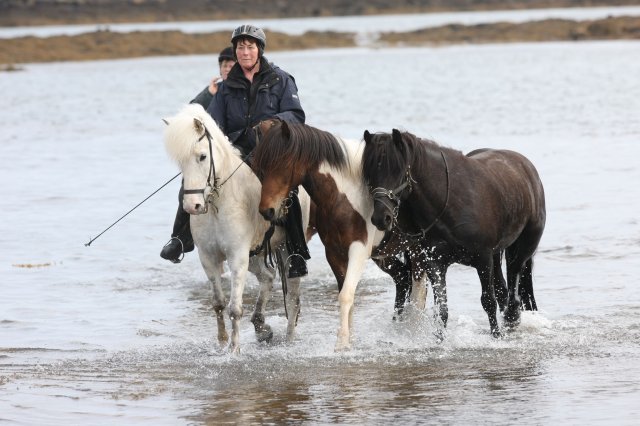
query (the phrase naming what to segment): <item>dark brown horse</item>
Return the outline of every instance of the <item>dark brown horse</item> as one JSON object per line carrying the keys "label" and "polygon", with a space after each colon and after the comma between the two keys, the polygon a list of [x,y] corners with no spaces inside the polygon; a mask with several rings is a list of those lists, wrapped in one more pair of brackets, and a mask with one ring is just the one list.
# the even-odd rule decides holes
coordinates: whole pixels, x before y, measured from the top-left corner
{"label": "dark brown horse", "polygon": [[273,121],[262,127],[262,136],[253,154],[252,167],[262,182],[262,192],[259,210],[267,220],[275,220],[282,216],[290,190],[302,185],[316,204],[316,215],[315,220],[318,233],[325,247],[325,254],[338,283],[340,310],[340,327],[338,333],[337,350],[349,348],[355,290],[367,259],[372,258],[381,269],[390,274],[396,283],[396,309],[400,310],[404,304],[411,280],[411,265],[417,265],[423,255],[420,249],[415,255],[412,250],[414,242],[400,239],[397,234],[381,232],[377,230],[370,220],[373,210],[373,201],[362,179],[360,162],[364,145],[363,141],[351,141],[339,139],[327,132],[305,125]]}
{"label": "dark brown horse", "polygon": [[500,335],[496,314],[496,291],[493,277],[500,272],[500,254],[505,251],[508,293],[497,292],[502,304],[506,302],[504,318],[507,327],[519,324],[521,303],[528,309],[537,309],[533,293],[532,274],[533,256],[537,248],[545,226],[546,215],[543,185],[534,166],[521,154],[506,150],[479,149],[466,156],[460,152],[394,129],[392,134],[365,132],[364,138],[366,143],[362,162],[363,176],[372,191],[374,199],[374,211],[371,220],[379,230],[396,229],[400,232],[421,240],[429,256],[430,275],[440,281],[435,285],[444,286],[448,267],[453,263],[468,264],[477,270],[482,286],[481,303],[488,317],[492,334],[496,336]]}

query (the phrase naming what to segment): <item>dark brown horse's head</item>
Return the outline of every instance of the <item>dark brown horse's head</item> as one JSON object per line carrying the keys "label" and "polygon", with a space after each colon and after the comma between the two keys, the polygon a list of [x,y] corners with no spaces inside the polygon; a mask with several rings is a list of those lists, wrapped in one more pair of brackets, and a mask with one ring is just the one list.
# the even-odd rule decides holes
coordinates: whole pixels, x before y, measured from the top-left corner
{"label": "dark brown horse's head", "polygon": [[336,138],[329,133],[303,124],[289,123],[277,120],[271,122],[267,130],[263,134],[253,153],[252,168],[262,183],[262,189],[259,210],[265,219],[272,221],[277,219],[285,213],[283,207],[287,204],[289,192],[303,183],[308,173],[318,169],[319,165],[325,161],[333,166],[342,167],[346,164],[346,160]]}
{"label": "dark brown horse's head", "polygon": [[409,170],[412,153],[411,145],[405,141],[405,134],[409,137],[414,135],[393,129],[392,133],[378,133],[372,134],[365,129],[364,133],[365,147],[362,160],[362,168],[363,178],[370,189],[374,200],[374,211],[371,218],[372,223],[380,230],[390,230],[395,224],[401,201],[408,196],[411,190],[411,178]]}

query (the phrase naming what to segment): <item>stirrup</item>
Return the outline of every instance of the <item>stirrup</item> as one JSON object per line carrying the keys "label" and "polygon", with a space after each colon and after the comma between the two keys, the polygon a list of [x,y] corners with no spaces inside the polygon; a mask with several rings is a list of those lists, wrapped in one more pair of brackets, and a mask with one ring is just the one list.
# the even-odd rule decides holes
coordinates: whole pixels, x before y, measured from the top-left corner
{"label": "stirrup", "polygon": [[177,237],[172,237],[165,245],[163,248],[168,246],[173,240],[177,240],[180,244],[181,248],[181,253],[179,257],[174,259],[169,259],[172,263],[176,264],[181,263],[181,262],[184,258],[185,254],[184,249],[184,245],[182,241]]}

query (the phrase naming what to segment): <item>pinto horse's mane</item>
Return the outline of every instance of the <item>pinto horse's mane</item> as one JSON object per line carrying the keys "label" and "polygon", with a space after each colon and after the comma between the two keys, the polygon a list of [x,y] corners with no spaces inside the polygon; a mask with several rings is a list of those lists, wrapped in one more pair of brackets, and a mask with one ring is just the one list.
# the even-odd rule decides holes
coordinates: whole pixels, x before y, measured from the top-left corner
{"label": "pinto horse's mane", "polygon": [[185,162],[193,155],[194,147],[199,143],[207,143],[207,139],[202,137],[204,129],[198,127],[196,120],[203,124],[209,132],[212,138],[212,144],[230,152],[234,150],[232,145],[211,117],[200,104],[187,104],[176,115],[165,120],[167,124],[164,135],[165,145],[168,154],[176,163],[181,164]]}
{"label": "pinto horse's mane", "polygon": [[330,133],[304,124],[288,123],[277,120],[267,132],[254,151],[253,164],[267,167],[272,170],[279,169],[293,169],[294,164],[302,165],[306,168],[311,168],[322,162],[326,162],[337,169],[342,170],[348,167],[348,159],[345,154],[345,150],[339,139]]}

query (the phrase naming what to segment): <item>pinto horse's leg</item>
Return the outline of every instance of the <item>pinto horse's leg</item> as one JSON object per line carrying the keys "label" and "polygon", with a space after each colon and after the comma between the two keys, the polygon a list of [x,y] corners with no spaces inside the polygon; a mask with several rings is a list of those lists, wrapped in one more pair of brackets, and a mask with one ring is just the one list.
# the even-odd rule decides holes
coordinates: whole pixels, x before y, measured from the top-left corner
{"label": "pinto horse's leg", "polygon": [[275,274],[265,266],[261,256],[255,256],[249,259],[249,269],[256,277],[260,285],[260,287],[254,311],[250,320],[254,325],[257,340],[260,342],[266,341],[267,342],[271,341],[273,334],[271,328],[265,321],[265,311],[266,305],[271,295]]}
{"label": "pinto horse's leg", "polygon": [[497,303],[494,290],[493,275],[493,254],[488,254],[478,261],[476,268],[481,282],[482,290],[481,303],[488,317],[491,334],[495,337],[500,337],[501,333],[498,324],[496,313]]}
{"label": "pinto horse's leg", "polygon": [[340,322],[335,349],[337,351],[349,350],[351,346],[351,333],[353,326],[353,308],[355,292],[368,256],[365,246],[360,242],[354,242],[349,246],[348,262],[345,276],[340,291],[338,299],[339,301],[339,308]]}

